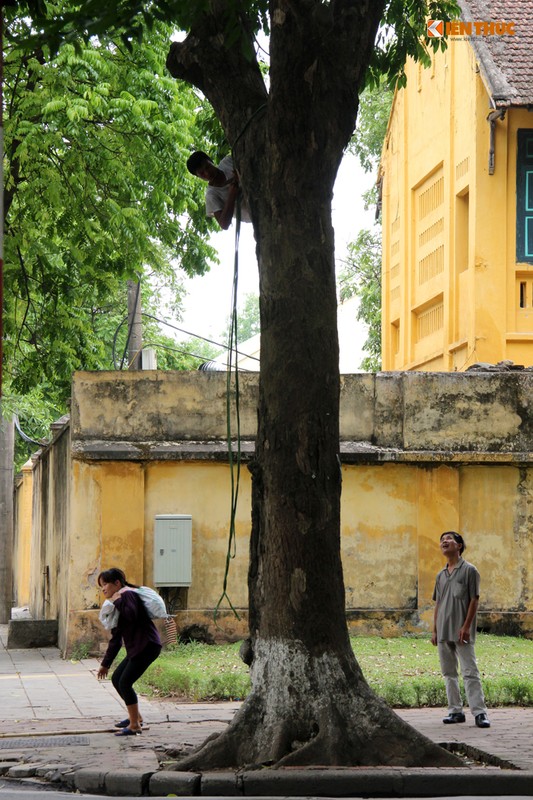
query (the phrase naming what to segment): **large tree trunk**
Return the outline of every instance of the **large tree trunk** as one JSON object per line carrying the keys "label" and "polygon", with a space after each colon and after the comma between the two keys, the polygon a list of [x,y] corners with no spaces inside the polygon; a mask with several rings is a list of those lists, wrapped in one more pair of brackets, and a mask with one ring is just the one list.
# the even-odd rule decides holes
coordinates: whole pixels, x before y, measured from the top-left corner
{"label": "large tree trunk", "polygon": [[[384,3],[359,2],[317,3],[307,1],[271,4],[271,62],[269,98],[253,66],[239,59],[239,50],[223,51],[214,36],[216,11],[183,44],[173,45],[167,64],[174,75],[193,81],[206,93],[223,122],[230,142],[236,142],[235,155],[252,213],[260,273],[261,360],[256,461],[253,467],[253,499],[249,581],[252,691],[228,728],[178,765],[181,770],[268,764],[277,766],[318,764],[341,765],[457,765],[457,759],[406,725],[369,689],[351,650],[345,618],[345,600],[340,549],[339,376],[331,196],[338,165],[354,127],[358,89]],[[233,104],[240,85],[242,89],[241,103]],[[226,89],[227,74],[235,76]],[[247,121],[264,105],[264,112]]]}

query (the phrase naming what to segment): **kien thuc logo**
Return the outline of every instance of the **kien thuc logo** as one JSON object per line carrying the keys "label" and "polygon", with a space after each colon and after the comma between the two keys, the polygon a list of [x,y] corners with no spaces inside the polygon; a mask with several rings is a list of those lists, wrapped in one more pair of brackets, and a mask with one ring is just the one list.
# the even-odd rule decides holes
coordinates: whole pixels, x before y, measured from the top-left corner
{"label": "kien thuc logo", "polygon": [[427,24],[427,34],[428,38],[442,38],[444,35],[444,22],[441,20],[429,20]]}
{"label": "kien thuc logo", "polygon": [[490,36],[515,35],[515,22],[497,21],[468,21],[454,20],[447,22],[440,20],[428,20],[427,25],[427,38],[441,38],[445,36]]}

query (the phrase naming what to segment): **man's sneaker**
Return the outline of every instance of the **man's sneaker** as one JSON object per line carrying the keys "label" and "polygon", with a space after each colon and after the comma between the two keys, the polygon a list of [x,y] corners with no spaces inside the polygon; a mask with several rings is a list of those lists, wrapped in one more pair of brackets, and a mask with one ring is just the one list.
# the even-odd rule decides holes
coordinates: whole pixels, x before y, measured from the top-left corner
{"label": "man's sneaker", "polygon": [[491,724],[486,713],[483,712],[475,716],[475,726],[482,728],[490,728]]}
{"label": "man's sneaker", "polygon": [[[464,723],[466,719],[465,714],[461,712],[451,713],[446,717],[442,720],[444,724],[449,724]],[[477,716],[476,718],[476,725],[477,723]],[[481,716],[483,715],[478,715]]]}

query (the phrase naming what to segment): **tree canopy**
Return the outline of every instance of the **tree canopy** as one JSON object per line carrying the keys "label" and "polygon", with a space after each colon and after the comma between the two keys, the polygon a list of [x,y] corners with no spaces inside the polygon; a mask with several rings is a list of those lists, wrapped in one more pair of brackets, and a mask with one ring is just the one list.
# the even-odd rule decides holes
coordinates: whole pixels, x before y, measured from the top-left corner
{"label": "tree canopy", "polygon": [[[47,40],[52,49],[57,49],[66,40],[76,41],[81,32],[86,38],[112,33],[121,35],[124,45],[131,47],[133,41],[141,42],[146,28],[151,29],[158,21],[173,22],[187,32],[203,16],[207,16],[213,5],[211,0],[123,0],[119,3],[103,6],[100,0],[82,0],[73,7],[64,6],[51,15],[50,8],[54,5],[44,0],[24,0],[36,27],[42,26],[46,33]],[[430,63],[430,49],[446,46],[442,40],[433,39],[429,42],[426,33],[426,19],[450,19],[459,15],[460,9],[456,0],[389,0],[380,3],[381,24],[372,48],[367,55],[368,67],[367,82],[378,84],[384,76],[391,85],[405,82],[404,65],[408,56],[418,59],[426,66]],[[270,32],[272,16],[268,0],[226,0],[220,16],[221,29],[227,36],[228,46],[234,46],[237,42],[246,49],[249,57],[253,57],[253,50],[242,39],[238,31],[244,26],[252,36],[262,30],[266,33]],[[326,18],[325,6],[340,7],[339,3],[317,3],[309,2],[309,6],[323,6],[324,10],[318,12]]]}
{"label": "tree canopy", "polygon": [[[19,3],[16,8],[6,8],[6,42],[4,52],[4,200],[5,222],[4,384],[5,408],[26,416],[25,422],[34,438],[43,436],[50,419],[64,411],[74,369],[116,368],[111,351],[114,343],[119,348],[124,329],[114,334],[127,312],[125,279],[142,275],[145,310],[160,313],[162,292],[179,316],[183,294],[181,276],[203,273],[217,258],[207,239],[213,226],[205,217],[202,187],[187,173],[184,163],[198,135],[213,135],[217,147],[221,138],[206,102],[189,86],[169,78],[164,65],[172,27],[161,21],[144,30],[142,47],[135,42],[126,48],[119,36],[66,41],[57,51],[50,50],[44,37],[32,40],[35,23],[28,15],[32,4]],[[160,366],[184,366],[196,362],[176,358],[171,337],[165,336],[154,321],[146,320],[148,338],[160,344]],[[69,1],[38,4],[45,21],[75,8]]]}

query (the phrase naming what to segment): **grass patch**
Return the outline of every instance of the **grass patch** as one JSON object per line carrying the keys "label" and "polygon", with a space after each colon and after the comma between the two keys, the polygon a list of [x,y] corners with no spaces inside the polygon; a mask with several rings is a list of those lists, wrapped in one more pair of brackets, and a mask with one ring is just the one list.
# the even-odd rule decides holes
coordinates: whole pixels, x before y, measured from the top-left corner
{"label": "grass patch", "polygon": [[[136,684],[140,692],[148,696],[186,701],[239,700],[246,696],[250,689],[249,670],[239,658],[239,643],[226,645],[207,645],[194,642],[186,645],[177,644],[166,650]],[[436,649],[427,636],[387,639],[376,637],[353,637],[351,641],[356,656],[370,686],[393,707],[446,706],[446,697]],[[512,705],[533,706],[533,640],[478,634],[476,642],[476,651],[488,707]]]}
{"label": "grass patch", "polygon": [[178,698],[184,701],[237,700],[244,699],[250,690],[249,670],[239,657],[240,643],[224,645],[212,645],[193,642],[187,644],[177,644],[165,649],[157,660],[149,668],[136,685],[140,692],[152,697],[156,696],[162,699]]}

